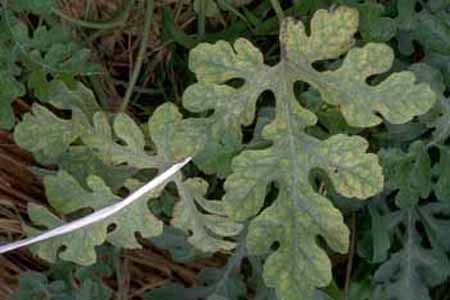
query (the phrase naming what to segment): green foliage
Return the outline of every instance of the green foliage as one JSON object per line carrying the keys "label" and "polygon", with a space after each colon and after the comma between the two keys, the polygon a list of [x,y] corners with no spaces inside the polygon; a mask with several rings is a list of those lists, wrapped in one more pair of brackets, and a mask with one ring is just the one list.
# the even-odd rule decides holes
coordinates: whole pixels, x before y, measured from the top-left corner
{"label": "green foliage", "polygon": [[146,299],[151,300],[173,300],[177,299],[188,300],[213,300],[217,299],[224,300],[236,300],[245,298],[245,285],[243,281],[242,275],[238,273],[238,268],[246,254],[245,248],[242,245],[230,258],[226,266],[221,269],[215,268],[204,268],[199,275],[200,287],[186,288],[176,285],[153,290],[146,295]]}
{"label": "green foliage", "polygon": [[[209,252],[215,252],[221,249],[226,250],[230,250],[235,247],[235,243],[216,237],[229,237],[237,235],[242,229],[241,225],[234,222],[227,217],[224,211],[223,202],[215,200],[208,200],[204,198],[208,185],[205,181],[199,178],[192,178],[182,182],[176,182],[179,190],[180,196],[183,200],[178,203],[173,214],[172,225],[187,230],[191,230],[194,234],[188,239],[191,244],[204,251]],[[207,214],[202,213],[200,209],[204,210]]]}
{"label": "green foliage", "polygon": [[[339,106],[348,125],[359,127],[367,127],[379,124],[382,120],[374,112],[380,113],[387,121],[396,124],[407,122],[416,115],[425,113],[434,103],[435,95],[427,85],[415,83],[414,73],[406,71],[392,74],[374,87],[366,83],[367,77],[385,72],[390,68],[393,60],[392,50],[387,45],[370,43],[361,48],[353,48],[353,35],[357,29],[358,17],[354,10],[341,6],[331,14],[323,10],[317,11],[311,21],[311,33],[307,37],[303,23],[295,23],[289,19],[283,24],[280,35],[281,62],[273,67],[264,65],[261,53],[246,40],[238,39],[233,46],[222,41],[212,45],[202,44],[192,50],[190,65],[200,81],[186,90],[183,101],[186,107],[194,111],[214,109],[214,113],[207,119],[212,123],[209,142],[218,144],[205,150],[207,157],[219,158],[227,146],[223,139],[226,133],[234,146],[241,143],[240,126],[250,124],[254,117],[256,100],[264,90],[272,91],[276,100],[275,120],[263,129],[263,138],[272,141],[272,146],[263,150],[244,151],[233,160],[232,173],[225,182],[225,203],[228,213],[238,220],[244,220],[256,214],[261,210],[269,183],[275,182],[279,191],[277,199],[250,223],[247,241],[250,253],[259,254],[268,253],[272,244],[278,241],[279,247],[266,261],[264,271],[266,285],[276,287],[281,299],[296,299],[299,293],[311,298],[315,287],[324,287],[331,282],[330,262],[326,254],[314,241],[319,234],[333,250],[344,254],[348,249],[348,231],[338,210],[308,182],[311,170],[320,169],[326,172],[338,192],[347,197],[368,198],[382,190],[382,174],[375,155],[365,153],[368,145],[365,139],[338,134],[322,141],[305,133],[305,128],[315,125],[317,117],[298,103],[293,92],[293,83],[299,80],[306,82],[318,90],[325,103]],[[313,62],[337,57],[349,51],[339,69],[319,72],[312,67]],[[244,85],[236,88],[223,84],[234,78],[244,79]]]}
{"label": "green foliage", "polygon": [[[365,80],[370,76],[388,71],[394,58],[392,50],[388,46],[381,44],[368,44],[362,48],[354,48],[349,52],[340,68],[333,71],[319,72],[312,67],[313,63],[321,60],[336,58],[348,51],[353,45],[353,36],[358,26],[358,18],[355,10],[340,8],[333,15],[321,10],[316,13],[312,21],[312,34],[308,37],[305,32],[303,24],[287,20],[284,24],[280,33],[281,53],[282,62],[274,67],[264,66],[262,54],[246,40],[238,39],[233,46],[224,42],[218,42],[213,45],[202,44],[192,50],[189,63],[191,69],[197,76],[199,82],[187,89],[183,97],[183,102],[186,108],[194,112],[200,112],[213,108],[214,112],[207,120],[210,125],[209,143],[195,160],[206,173],[228,170],[231,158],[241,147],[242,135],[240,127],[250,125],[254,118],[256,101],[263,91],[270,90],[284,102],[294,101],[291,89],[293,83],[299,80],[304,81],[320,91],[323,101],[332,105],[339,105],[344,116],[349,125],[357,127],[367,127],[379,124],[382,120],[374,113],[379,113],[391,123],[398,124],[411,120],[413,116],[426,112],[434,102],[434,93],[424,84],[415,84],[415,76],[410,72],[395,73],[375,87],[368,85]],[[297,110],[304,125],[295,125],[300,128],[315,125],[316,117],[291,103],[288,109]],[[222,84],[233,79],[244,79],[244,84],[238,88]],[[278,77],[282,82],[272,80]]]}
{"label": "green foliage", "polygon": [[[419,200],[427,198],[431,190],[431,162],[422,142],[412,144],[407,154],[397,149],[384,151],[380,154],[386,170],[386,180],[392,189],[399,190],[395,200],[397,205],[400,210],[389,213],[389,218],[396,221],[396,226],[404,226],[405,230],[401,237],[401,248],[390,255],[389,259],[381,265],[375,274],[375,299],[381,299],[392,298],[401,300],[405,299],[431,299],[428,288],[436,286],[445,281],[450,273],[450,262],[445,253],[449,250],[447,239],[443,233],[447,230],[450,223],[446,220],[441,218],[438,214],[448,214],[449,209],[448,200],[442,197],[442,201],[420,205]],[[422,225],[428,237],[430,246],[424,246],[424,241],[421,232],[417,226],[418,222]],[[446,161],[445,155],[437,165],[445,165]],[[442,172],[443,181],[448,174]]]}
{"label": "green foliage", "polygon": [[[128,116],[124,114],[115,115],[112,127],[106,114],[98,110],[98,106],[94,105],[96,99],[79,83],[76,90],[71,90],[66,87],[58,86],[58,92],[55,96],[69,95],[75,100],[66,105],[58,98],[50,100],[59,108],[72,109],[72,118],[67,120],[59,117],[39,104],[34,104],[32,113],[27,113],[14,132],[16,142],[44,162],[60,162],[61,166],[67,165],[65,158],[72,159],[77,150],[84,149],[78,156],[77,161],[91,160],[91,155],[95,155],[106,164],[118,167],[124,163],[128,168],[115,170],[122,179],[122,183],[115,183],[116,187],[137,188],[136,183],[125,182],[126,174],[132,174],[134,169],[164,169],[180,159],[193,154],[204,144],[204,135],[200,129],[203,124],[194,119],[183,120],[176,107],[168,103],[159,107],[148,123],[148,129],[156,151],[154,155],[146,152],[146,142],[144,134],[136,123]],[[84,265],[88,265],[96,262],[95,247],[107,241],[118,247],[129,248],[141,248],[134,235],[138,232],[146,238],[154,237],[162,233],[162,222],[151,213],[147,206],[148,197],[143,199],[121,213],[83,230],[33,246],[34,252],[42,258],[52,262],[58,257]],[[215,252],[221,249],[231,250],[236,245],[231,241],[226,241],[221,238],[237,235],[241,230],[242,226],[228,219],[223,210],[221,202],[204,199],[208,184],[200,178],[193,178],[183,181],[180,176],[173,179],[178,189],[181,200],[176,206],[172,221],[175,226],[194,234],[188,240],[204,252]],[[44,177],[44,183],[49,203],[61,215],[73,215],[99,209],[121,200],[104,181],[114,179],[102,169],[106,167],[99,162],[98,166],[91,166],[93,173],[83,178],[76,169],[74,175],[62,170]],[[65,222],[43,207],[30,204],[28,211],[31,220],[37,225],[50,229]],[[32,227],[26,227],[26,232],[30,235],[40,232]],[[110,224],[116,225],[113,231],[107,231]],[[155,192],[150,198],[156,198],[160,192]],[[77,141],[83,141],[82,148]],[[64,245],[66,250],[60,252]],[[88,118],[92,115],[92,123]]]}
{"label": "green foliage", "polygon": [[[18,291],[11,296],[16,300],[107,300],[111,299],[112,293],[111,289],[102,282],[102,278],[111,276],[113,272],[113,259],[116,259],[117,255],[113,249],[109,248],[100,248],[98,251],[105,259],[91,266],[78,268],[71,264],[59,261],[51,267],[48,273],[28,272],[23,274],[20,279],[20,287]],[[74,286],[73,282],[77,282],[77,287]]]}
{"label": "green foliage", "polygon": [[[55,261],[61,246],[67,247],[64,251],[59,253],[60,258],[69,261],[75,262],[81,265],[90,265],[96,261],[95,246],[101,245],[107,240],[112,244],[118,247],[129,248],[141,248],[135,236],[135,232],[140,232],[143,237],[147,238],[161,234],[163,224],[151,214],[147,207],[147,199],[143,198],[131,207],[126,209],[112,217],[91,227],[37,245],[33,247],[35,253],[41,257],[51,262]],[[74,178],[64,171],[59,171],[55,176],[45,176],[44,181],[50,205],[57,211],[63,214],[69,214],[86,208],[97,209],[114,203],[121,199],[112,193],[101,178],[94,176],[89,176],[86,181],[90,191],[84,190]],[[58,226],[64,222],[43,207],[29,204],[28,213],[34,224],[50,228]],[[38,232],[32,228],[26,228],[27,234],[32,235]],[[114,224],[115,228],[112,232],[108,232],[108,225]]]}
{"label": "green foliage", "polygon": [[188,288],[184,288],[176,285],[154,290],[147,294],[146,300],[173,300],[177,299],[188,300],[216,300],[233,300],[244,299],[245,295],[245,286],[240,274],[235,271],[231,272],[225,268],[226,269],[205,268],[199,275],[199,283],[202,287]]}
{"label": "green foliage", "polygon": [[[167,98],[165,90],[151,101],[138,92],[128,112],[112,112],[97,102],[98,89],[83,79],[99,70],[89,62],[89,52],[51,14],[56,1],[15,1],[1,17],[0,56],[0,127],[10,129],[17,144],[33,154],[40,167],[34,169],[44,184],[48,205],[28,203],[28,223],[22,227],[30,236],[94,212],[121,199],[181,159],[191,156],[194,161],[156,190],[122,212],[82,230],[35,245],[29,250],[52,265],[48,273],[24,273],[16,299],[110,299],[113,293],[98,278],[113,276],[114,264],[99,261],[99,251],[105,243],[114,249],[141,249],[143,238],[170,254],[173,261],[184,264],[206,257],[230,255],[223,266],[205,267],[199,272],[195,286],[184,286],[174,278],[168,285],[146,291],[145,299],[239,300],[244,299],[273,300],[307,299],[322,300],[445,300],[448,294],[450,238],[450,187],[450,104],[448,96],[450,77],[449,0],[358,1],[354,0],[283,1],[284,20],[269,11],[280,1],[183,1],[199,19],[199,35],[184,34],[165,9],[163,29],[171,31],[166,41],[172,54],[165,64],[172,64],[185,88],[181,97]],[[13,111],[11,104],[20,97],[32,105],[28,112]],[[38,15],[39,25],[25,23],[21,15]],[[191,48],[188,58],[177,52],[179,46]],[[189,68],[196,80],[182,78]]]}
{"label": "green foliage", "polygon": [[177,262],[186,263],[207,256],[197,248],[190,244],[187,239],[187,233],[184,231],[178,228],[170,226],[165,226],[161,235],[157,236],[152,239],[152,243],[157,247],[161,249],[167,249],[170,253],[172,259]]}
{"label": "green foliage", "polygon": [[398,49],[404,55],[411,55],[416,51],[414,43],[418,43],[423,50],[425,56],[423,61],[441,71],[447,84],[450,82],[450,45],[449,41],[450,33],[449,13],[450,3],[445,0],[404,0],[390,1],[386,8],[367,0],[362,3],[352,0],[337,1],[343,3],[357,7],[362,17],[362,24],[361,32],[365,41],[388,41],[394,36],[398,43]]}
{"label": "green foliage", "polygon": [[[13,111],[11,105],[18,97],[24,96],[26,92],[23,77],[28,88],[34,90],[36,97],[44,102],[52,87],[49,86],[48,77],[69,79],[80,74],[92,74],[98,71],[97,66],[89,62],[89,50],[81,47],[73,38],[69,30],[60,26],[48,24],[41,24],[30,33],[27,25],[13,14],[11,10],[1,10],[0,23],[0,72],[2,79],[0,86],[0,128],[11,129],[15,124]],[[38,14],[47,14],[52,6],[53,1],[42,1],[9,1],[13,3],[12,9],[19,12],[26,11]],[[8,1],[4,1],[7,8]]]}

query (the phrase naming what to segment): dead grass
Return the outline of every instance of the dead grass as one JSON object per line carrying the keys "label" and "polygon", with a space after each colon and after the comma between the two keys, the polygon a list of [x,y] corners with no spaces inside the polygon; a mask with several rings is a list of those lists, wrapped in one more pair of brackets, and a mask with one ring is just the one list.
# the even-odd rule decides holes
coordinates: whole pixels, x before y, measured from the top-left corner
{"label": "dead grass", "polygon": [[[101,94],[105,94],[105,99],[108,104],[108,109],[114,111],[119,106],[136,61],[137,52],[142,38],[142,28],[144,21],[145,1],[136,0],[130,11],[125,25],[116,27],[106,30],[90,30],[79,26],[75,26],[78,37],[85,42],[92,51],[94,61],[102,66],[102,74],[96,78]],[[177,28],[184,29],[194,24],[195,18],[190,1],[155,0],[155,6],[146,54],[144,58],[144,68],[135,90],[141,93],[145,93],[150,90],[160,89],[158,79],[163,75],[156,72],[158,70],[164,70],[164,76],[176,77],[175,70],[168,69],[164,66],[170,65],[170,61],[173,57],[171,47],[172,41],[163,39],[163,10],[169,11]],[[83,0],[79,1],[67,0],[60,0],[59,5],[62,12],[69,16],[80,20],[99,21],[107,21],[115,17],[124,7],[123,0]],[[74,26],[69,21],[68,25]]]}
{"label": "dead grass", "polygon": [[[31,156],[14,144],[10,137],[9,133],[0,130],[0,239],[3,241],[11,241],[25,237],[22,228],[23,218],[26,218],[26,211],[27,203],[31,202],[40,203],[45,203],[45,198],[42,185],[33,174],[30,169],[35,163]],[[19,275],[29,270],[41,271],[45,268],[45,264],[34,258],[30,252],[26,250],[21,250],[10,254],[0,256],[0,299],[10,299],[10,295],[17,287]]]}

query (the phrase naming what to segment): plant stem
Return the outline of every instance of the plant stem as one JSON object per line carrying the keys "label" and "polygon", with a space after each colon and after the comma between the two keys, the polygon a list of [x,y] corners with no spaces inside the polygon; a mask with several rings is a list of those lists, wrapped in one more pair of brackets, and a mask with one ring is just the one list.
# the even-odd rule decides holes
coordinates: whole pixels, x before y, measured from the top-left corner
{"label": "plant stem", "polygon": [[351,281],[351,277],[353,265],[353,261],[355,253],[356,239],[356,217],[355,213],[352,214],[351,229],[351,234],[350,249],[348,257],[348,261],[347,265],[344,291],[345,299],[349,300],[349,294]]}
{"label": "plant stem", "polygon": [[95,96],[96,95],[103,110],[107,111],[111,110],[108,102],[108,98],[101,84],[101,80],[100,76],[90,76],[87,78],[92,87],[95,92]]}
{"label": "plant stem", "polygon": [[135,1],[136,0],[125,0],[126,4],[121,8],[119,10],[121,11],[117,15],[110,20],[106,21],[89,21],[77,19],[72,17],[65,14],[61,11],[57,9],[53,9],[53,13],[54,13],[61,18],[76,25],[92,29],[110,29],[124,24],[128,18],[129,12],[131,8]]}
{"label": "plant stem", "polygon": [[205,33],[206,13],[207,7],[206,9],[207,3],[205,0],[200,0],[199,11],[198,29],[198,33],[199,37],[203,37]]}
{"label": "plant stem", "polygon": [[151,26],[154,8],[154,0],[147,0],[147,4],[145,24],[144,25],[143,34],[134,69],[130,79],[130,81],[127,89],[122,103],[120,107],[120,111],[122,112],[126,110],[135,86],[142,67],[143,62],[148,44],[150,28]]}
{"label": "plant stem", "polygon": [[273,8],[279,20],[280,25],[281,24],[284,18],[284,13],[282,8],[278,0],[270,0]]}

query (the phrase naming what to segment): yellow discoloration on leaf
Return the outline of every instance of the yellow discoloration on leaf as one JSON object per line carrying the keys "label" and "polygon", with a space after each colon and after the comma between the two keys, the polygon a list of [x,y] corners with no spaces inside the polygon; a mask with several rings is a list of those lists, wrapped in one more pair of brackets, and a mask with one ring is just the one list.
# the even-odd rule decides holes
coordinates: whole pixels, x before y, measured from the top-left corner
{"label": "yellow discoloration on leaf", "polygon": [[[241,147],[241,126],[252,124],[254,117],[256,100],[265,91],[271,91],[276,98],[275,119],[263,129],[262,137],[273,142],[271,146],[263,150],[244,151],[233,160],[232,171],[225,183],[226,192],[224,199],[227,212],[238,221],[257,215],[250,223],[247,242],[251,253],[267,253],[275,241],[280,245],[267,259],[263,275],[268,286],[275,287],[281,300],[295,300],[300,294],[305,299],[311,299],[315,288],[327,286],[331,279],[331,265],[327,254],[316,242],[320,235],[335,252],[346,253],[348,246],[348,230],[340,213],[327,198],[315,191],[309,179],[312,169],[320,169],[326,173],[337,191],[344,196],[365,199],[381,191],[383,186],[382,171],[376,155],[366,153],[369,144],[362,138],[339,134],[322,141],[305,133],[307,127],[315,125],[317,118],[312,112],[302,107],[294,94],[293,87],[295,82],[302,81],[317,89],[324,101],[337,107],[349,125],[356,127],[369,127],[382,123],[382,117],[395,124],[407,122],[415,116],[425,113],[434,103],[435,95],[426,84],[417,84],[413,72],[394,73],[378,84],[370,85],[367,78],[389,71],[393,61],[392,49],[383,44],[369,44],[361,48],[354,48],[354,35],[358,28],[358,12],[345,6],[332,11],[318,10],[312,18],[309,33],[303,24],[287,18],[281,28],[280,38],[281,60],[276,66],[265,65],[260,52],[246,40],[238,39],[233,46],[223,41],[212,44],[202,44],[191,51],[190,68],[197,76],[199,82],[188,88],[184,95],[183,102],[186,108],[198,113],[212,109],[212,115],[203,119],[210,123],[208,144],[195,159],[206,173],[222,170]],[[342,65],[334,70],[320,72],[313,67],[313,63],[327,59],[338,59],[347,52]],[[261,212],[268,187],[274,182],[279,193],[273,204]],[[233,85],[234,78],[244,80],[241,85]]]}
{"label": "yellow discoloration on leaf", "polygon": [[[193,160],[207,173],[217,173],[221,176],[226,176],[230,171],[231,158],[242,148],[242,139],[241,126],[249,126],[254,121],[256,101],[263,92],[269,90],[276,92],[283,83],[289,87],[282,93],[287,97],[295,98],[290,90],[295,81],[304,81],[319,91],[324,101],[338,107],[349,125],[355,127],[368,127],[376,125],[383,121],[380,115],[391,123],[396,124],[407,122],[415,116],[425,113],[434,104],[435,96],[431,89],[425,84],[417,84],[413,73],[407,71],[393,74],[379,84],[373,86],[367,83],[369,77],[388,71],[393,63],[393,52],[387,45],[371,43],[361,48],[354,48],[354,35],[358,28],[358,10],[346,7],[340,7],[332,11],[318,10],[311,21],[310,32],[306,32],[304,24],[289,18],[282,23],[280,35],[281,61],[275,66],[264,65],[262,53],[247,40],[239,39],[232,45],[224,41],[220,41],[213,44],[200,44],[191,51],[189,64],[190,68],[197,76],[198,82],[187,89],[183,97],[183,104],[187,109],[197,113],[212,110],[212,114],[205,119],[210,125],[208,145]],[[336,59],[348,52],[342,66],[336,70],[320,72],[313,68],[313,63],[327,59]],[[306,126],[314,125],[316,118],[312,113],[299,106],[290,105],[298,111]],[[227,86],[232,79],[239,79],[243,81],[242,85]]]}

